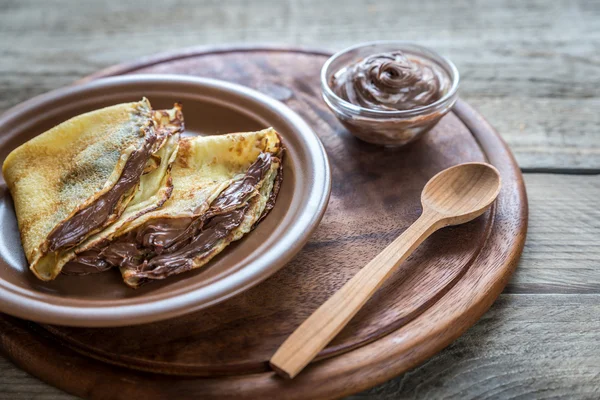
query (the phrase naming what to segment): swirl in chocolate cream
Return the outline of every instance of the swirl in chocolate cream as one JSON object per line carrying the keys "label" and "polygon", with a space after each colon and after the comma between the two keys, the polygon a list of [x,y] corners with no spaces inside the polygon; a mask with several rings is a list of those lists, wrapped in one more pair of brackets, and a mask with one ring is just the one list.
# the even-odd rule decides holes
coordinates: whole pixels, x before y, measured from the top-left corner
{"label": "swirl in chocolate cream", "polygon": [[435,62],[412,55],[408,56],[399,51],[372,55],[346,67],[334,75],[330,86],[336,95],[353,104],[369,109],[387,111],[410,110],[431,104],[440,99],[448,91],[450,84],[450,78],[444,69]]}

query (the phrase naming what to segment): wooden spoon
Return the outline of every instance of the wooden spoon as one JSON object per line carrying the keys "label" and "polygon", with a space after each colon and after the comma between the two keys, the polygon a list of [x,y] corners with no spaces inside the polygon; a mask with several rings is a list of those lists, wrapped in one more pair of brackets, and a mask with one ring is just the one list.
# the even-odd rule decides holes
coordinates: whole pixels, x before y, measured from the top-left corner
{"label": "wooden spoon", "polygon": [[421,200],[423,211],[421,216],[397,238],[363,268],[295,330],[279,348],[270,360],[271,367],[280,375],[290,379],[296,376],[342,329],[400,264],[429,236],[440,228],[469,222],[484,213],[491,205],[500,191],[501,179],[498,172],[493,166],[483,163],[466,163],[449,168],[432,177],[422,191]]}

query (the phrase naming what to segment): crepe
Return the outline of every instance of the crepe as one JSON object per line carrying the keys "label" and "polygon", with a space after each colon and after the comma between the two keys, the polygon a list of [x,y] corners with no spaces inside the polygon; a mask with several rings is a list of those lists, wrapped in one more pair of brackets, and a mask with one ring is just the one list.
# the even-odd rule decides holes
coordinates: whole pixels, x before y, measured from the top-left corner
{"label": "crepe", "polygon": [[3,174],[13,199],[24,251],[33,273],[42,280],[52,280],[60,273],[62,265],[72,256],[74,248],[91,236],[110,225],[117,226],[159,206],[166,201],[172,190],[170,167],[176,156],[179,134],[183,129],[183,116],[179,104],[170,110],[154,111],[146,98],[141,101],[116,105],[77,116],[32,139],[10,153],[3,164]]}
{"label": "crepe", "polygon": [[173,192],[170,198],[159,208],[145,214],[102,236],[92,237],[76,249],[76,257],[65,266],[65,273],[84,274],[104,271],[113,267],[119,267],[126,285],[135,287],[152,280],[162,279],[182,272],[201,267],[233,241],[239,239],[253,228],[273,207],[282,178],[282,145],[278,134],[271,128],[262,131],[203,137],[184,138],[180,140],[178,155],[172,169]]}

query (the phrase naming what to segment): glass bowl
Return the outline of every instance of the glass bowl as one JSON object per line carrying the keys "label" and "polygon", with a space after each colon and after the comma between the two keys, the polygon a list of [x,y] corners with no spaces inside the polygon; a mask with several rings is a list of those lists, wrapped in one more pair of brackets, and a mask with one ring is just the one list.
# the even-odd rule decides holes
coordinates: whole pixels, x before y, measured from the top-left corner
{"label": "glass bowl", "polygon": [[[414,141],[432,128],[454,105],[458,96],[459,72],[452,62],[429,48],[409,42],[397,41],[381,41],[362,44],[345,49],[335,54],[327,60],[321,71],[321,86],[323,99],[336,116],[353,135],[362,140],[371,143],[389,146],[402,146]],[[371,109],[352,104],[335,94],[331,87],[332,79],[336,73],[349,65],[373,54],[392,52],[400,51],[407,55],[425,59],[438,65],[447,73],[451,83],[446,93],[436,101],[428,105],[408,110],[395,110],[391,111]]]}

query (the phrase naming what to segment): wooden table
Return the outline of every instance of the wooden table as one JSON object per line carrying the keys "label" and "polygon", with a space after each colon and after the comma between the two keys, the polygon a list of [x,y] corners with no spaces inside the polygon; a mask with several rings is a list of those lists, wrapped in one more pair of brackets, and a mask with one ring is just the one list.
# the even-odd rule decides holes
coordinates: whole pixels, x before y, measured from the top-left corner
{"label": "wooden table", "polygon": [[[600,56],[600,3],[588,1],[426,1],[419,2],[343,0],[193,2],[176,0],[93,2],[0,0],[0,112],[32,96],[66,85],[103,67],[174,48],[207,44],[268,42],[338,49],[352,43],[380,39],[414,40],[435,48],[455,61],[462,75],[461,97],[480,110],[507,140],[525,173],[530,206],[530,223],[527,243],[518,270],[496,303],[472,329],[438,355],[417,369],[352,398],[389,399],[416,398],[537,398],[556,397],[600,399]],[[65,399],[72,397],[15,368],[8,360],[0,357],[0,399]]]}

